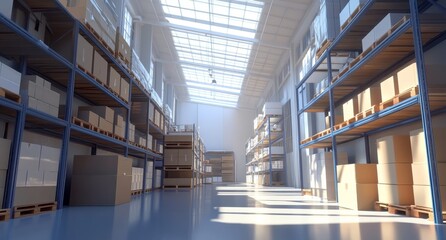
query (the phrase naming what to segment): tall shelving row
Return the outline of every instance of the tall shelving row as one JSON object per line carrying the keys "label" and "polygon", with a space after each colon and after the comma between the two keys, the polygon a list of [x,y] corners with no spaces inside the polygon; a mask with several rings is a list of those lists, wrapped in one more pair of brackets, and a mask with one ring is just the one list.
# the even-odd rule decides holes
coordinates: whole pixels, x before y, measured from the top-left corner
{"label": "tall shelving row", "polygon": [[283,119],[282,115],[259,115],[255,122],[254,131],[255,129],[255,135],[246,142],[246,166],[247,170],[246,174],[246,178],[247,183],[269,186],[285,185],[285,165],[284,142]]}
{"label": "tall shelving row", "polygon": [[[310,149],[323,149],[332,152],[334,169],[326,171],[333,171],[334,183],[338,182],[338,174],[336,168],[338,164],[338,145],[363,138],[365,143],[365,157],[370,164],[370,149],[369,136],[400,126],[404,126],[421,120],[426,141],[426,156],[429,172],[435,222],[442,223],[440,192],[435,157],[431,117],[443,112],[446,106],[446,96],[443,91],[444,83],[433,82],[432,75],[427,79],[426,63],[424,57],[426,51],[439,45],[446,37],[446,20],[444,12],[438,14],[428,9],[433,5],[428,1],[370,0],[361,2],[358,6],[351,10],[341,27],[341,31],[316,61],[306,76],[297,84],[298,114],[298,125],[301,133],[298,138],[300,157]],[[325,117],[326,124],[316,123]],[[381,94],[379,98],[373,93],[377,91]],[[339,193],[335,183],[335,196]],[[304,176],[300,171],[302,185]],[[391,19],[383,25],[386,19]],[[363,101],[369,101],[365,105]]]}
{"label": "tall shelving row", "polygon": [[[60,2],[51,0],[33,1],[24,0],[24,2],[32,14],[45,14],[47,28],[51,34],[40,40],[2,14],[0,14],[0,33],[1,37],[0,52],[1,57],[23,75],[38,75],[51,83],[53,89],[61,94],[60,114],[55,116],[31,108],[26,100],[27,96],[21,95],[22,101],[7,96],[0,98],[1,119],[11,126],[13,133],[6,134],[11,137],[11,143],[5,190],[5,196],[3,200],[3,208],[9,209],[14,207],[14,200],[19,163],[21,146],[25,129],[31,132],[53,137],[60,139],[60,156],[57,171],[56,200],[59,208],[63,208],[67,176],[68,162],[67,157],[72,143],[79,144],[90,147],[92,156],[102,150],[134,158],[144,170],[143,175],[150,171],[146,168],[150,165],[155,169],[162,167],[163,154],[163,141],[165,131],[163,109],[152,99],[151,94],[135,77],[127,65],[119,61],[112,49],[108,48],[98,36],[77,20],[64,8]],[[97,54],[106,62],[107,66],[114,69],[122,80],[128,84],[128,97],[124,98],[105,84],[98,80],[98,76],[80,66],[78,57],[79,41],[80,37],[84,38]],[[80,101],[91,106],[105,106],[119,110],[122,114],[124,125],[124,136],[118,136],[111,130],[104,131],[88,122],[76,119],[77,107]],[[150,110],[138,108],[140,104],[151,104],[160,121],[154,122],[145,117],[146,121],[138,122],[132,129],[133,114],[141,114]],[[147,189],[146,185],[153,184],[146,181],[152,177],[144,177],[142,189]],[[148,144],[148,135],[152,135],[154,144]],[[142,136],[134,137],[135,131],[140,132]],[[148,164],[150,160],[153,164]]]}

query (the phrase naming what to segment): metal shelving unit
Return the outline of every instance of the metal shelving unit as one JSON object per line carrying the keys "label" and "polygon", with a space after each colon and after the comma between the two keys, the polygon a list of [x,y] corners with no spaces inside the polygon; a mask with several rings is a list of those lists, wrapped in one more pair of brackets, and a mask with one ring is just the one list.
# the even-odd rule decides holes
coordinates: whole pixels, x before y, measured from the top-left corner
{"label": "metal shelving unit", "polygon": [[[446,15],[440,16],[422,13],[432,4],[428,1],[376,0],[370,0],[360,7],[356,15],[352,16],[350,21],[318,60],[309,72],[297,86],[296,91],[298,101],[298,127],[304,125],[301,119],[302,114],[324,113],[330,117],[330,127],[324,131],[302,141],[301,136],[297,137],[300,144],[299,154],[302,158],[302,150],[309,148],[324,148],[332,150],[334,163],[334,182],[337,182],[336,166],[337,162],[337,145],[361,138],[368,142],[368,135],[395,127],[404,125],[421,119],[426,139],[430,180],[432,190],[433,208],[436,223],[443,223],[435,158],[434,154],[431,124],[431,116],[438,113],[443,113],[446,106],[446,98],[442,89],[433,91],[427,87],[423,56],[424,52],[446,38]],[[389,106],[376,108],[362,117],[343,125],[335,124],[335,107],[356,95],[363,90],[369,87],[400,66],[413,59],[417,62],[418,86],[410,91],[398,96],[398,101]],[[383,18],[391,11],[407,13],[406,17],[392,27],[385,36],[374,42],[373,46],[361,52],[361,39]],[[328,86],[320,93],[307,101],[303,101],[299,96],[304,90],[306,84],[316,72],[325,72],[328,80]],[[355,52],[359,54],[345,69],[336,69],[332,61],[341,52]],[[370,152],[368,144],[366,144],[366,154]],[[338,70],[339,74],[332,76]]]}
{"label": "metal shelving unit", "polygon": [[[155,161],[154,167],[162,165],[163,155],[158,152],[132,145],[128,140],[131,105],[132,101],[141,101],[154,103],[149,92],[143,88],[141,84],[133,78],[131,73],[116,59],[86,27],[72,17],[58,1],[49,0],[35,1],[24,0],[31,10],[48,13],[47,18],[48,23],[58,27],[52,30],[61,35],[70,35],[73,42],[71,57],[66,57],[32,36],[25,30],[9,19],[0,14],[0,55],[20,63],[18,69],[23,74],[37,74],[44,77],[62,89],[66,90],[65,113],[63,118],[58,118],[36,110],[28,108],[25,103],[20,103],[4,98],[0,98],[0,107],[2,118],[15,123],[14,133],[11,146],[3,206],[5,208],[13,208],[16,179],[20,150],[20,146],[24,129],[50,135],[58,136],[62,141],[56,192],[56,200],[59,208],[63,208],[66,175],[67,169],[67,156],[70,141],[78,142],[92,147],[92,153],[99,147],[126,156],[131,156],[145,161],[144,168],[146,170],[146,161]],[[72,107],[75,96],[94,105],[102,105],[125,108],[127,112],[125,135],[124,141],[74,124],[72,120]],[[109,65],[114,67],[123,78],[129,81],[129,103],[123,100],[76,65],[77,38],[79,34],[86,38],[101,55],[105,58]],[[164,127],[157,126],[148,120],[148,125],[146,132],[151,134],[162,144],[164,135]],[[162,113],[162,109],[154,104],[157,109]],[[144,190],[146,184],[144,175]]]}
{"label": "metal shelving unit", "polygon": [[[283,127],[283,119],[282,115],[266,115],[255,130],[255,136],[249,139],[246,145],[246,164],[247,170],[246,175],[251,176],[252,184],[256,183],[255,178],[260,176],[263,179],[267,178],[267,183],[263,182],[263,185],[271,186],[276,185],[283,185],[285,178],[285,141]],[[280,153],[273,152],[273,147],[280,147],[283,151]],[[273,162],[281,162],[281,166],[277,166],[273,165]],[[266,154],[261,151],[266,148],[268,150]],[[281,180],[273,181],[274,175],[276,175],[276,178]],[[253,139],[257,139],[257,142],[251,143]]]}

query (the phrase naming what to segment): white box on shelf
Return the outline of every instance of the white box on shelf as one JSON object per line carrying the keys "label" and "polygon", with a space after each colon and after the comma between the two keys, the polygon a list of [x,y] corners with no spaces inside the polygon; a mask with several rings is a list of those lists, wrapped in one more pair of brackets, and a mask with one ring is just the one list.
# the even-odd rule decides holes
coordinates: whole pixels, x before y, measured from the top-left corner
{"label": "white box on shelf", "polygon": [[43,184],[43,176],[44,176],[43,172],[36,170],[28,170],[26,182],[26,186],[42,186]]}
{"label": "white box on shelf", "polygon": [[41,151],[41,145],[23,142],[21,144],[19,165],[18,167],[20,171],[20,169],[29,170],[35,170],[37,171],[39,166],[39,162]]}
{"label": "white box on shelf", "polygon": [[382,37],[384,35],[397,23],[404,17],[408,15],[407,13],[389,13],[374,27],[375,41]]}
{"label": "white box on shelf", "polygon": [[57,186],[57,178],[58,172],[56,171],[45,171],[43,177],[43,185],[46,186]]}
{"label": "white box on shelf", "polygon": [[41,151],[39,166],[39,171],[47,172],[48,171],[56,171],[58,170],[60,155],[60,149],[46,146],[42,146]]}
{"label": "white box on shelf", "polygon": [[21,77],[21,73],[14,70],[14,69],[3,63],[0,63],[0,87],[1,87],[5,89],[18,95],[20,91]]}
{"label": "white box on shelf", "polygon": [[346,23],[349,18],[351,13],[350,8],[350,2],[348,2],[344,8],[342,10],[339,15],[340,25],[340,27]]}

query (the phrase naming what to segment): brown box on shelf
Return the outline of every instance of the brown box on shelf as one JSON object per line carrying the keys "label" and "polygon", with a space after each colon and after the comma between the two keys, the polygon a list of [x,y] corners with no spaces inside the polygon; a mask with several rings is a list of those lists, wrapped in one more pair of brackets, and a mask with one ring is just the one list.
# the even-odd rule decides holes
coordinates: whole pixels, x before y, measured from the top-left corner
{"label": "brown box on shelf", "polygon": [[149,117],[148,115],[150,121],[154,122],[155,107],[153,103],[151,102],[149,102],[149,111],[148,109],[149,113]]}
{"label": "brown box on shelf", "polygon": [[382,102],[392,99],[399,93],[398,88],[397,82],[395,80],[394,76],[391,76],[380,83],[381,97]]}
{"label": "brown box on shelf", "polygon": [[417,66],[415,62],[414,62],[403,68],[397,72],[397,80],[399,93],[402,93],[411,89],[416,86],[418,86],[418,81]]}
{"label": "brown box on shelf", "polygon": [[107,84],[107,78],[108,62],[96,51],[94,51],[93,64],[93,71],[92,73],[95,78],[104,84]]}
{"label": "brown box on shelf", "polygon": [[70,205],[116,205],[130,202],[131,190],[131,182],[132,178],[131,173],[128,175],[78,175],[72,175],[71,186]]}
{"label": "brown box on shelf", "polygon": [[79,106],[78,111],[91,111],[95,113],[99,116],[112,123],[114,122],[114,110],[106,106]]}
{"label": "brown box on shelf", "polygon": [[120,94],[121,81],[121,77],[120,75],[113,67],[109,66],[108,79],[108,86],[116,93]]}
{"label": "brown box on shelf", "polygon": [[377,169],[378,183],[385,184],[413,184],[412,177],[411,163],[391,163],[389,164],[377,164]]}
{"label": "brown box on shelf", "polygon": [[358,100],[357,98],[353,98],[348,101],[344,103],[342,108],[343,110],[343,117],[344,121],[346,121],[350,119],[355,117],[355,116],[358,112]]}
{"label": "brown box on shelf", "polygon": [[115,52],[118,53],[126,60],[130,63],[131,60],[132,50],[127,42],[119,31],[117,31],[116,38],[116,48]]}
{"label": "brown box on shelf", "polygon": [[14,206],[18,206],[34,204],[47,203],[53,202],[55,201],[56,193],[56,186],[26,186],[21,187],[16,187],[15,192],[14,202]]}
{"label": "brown box on shelf", "polygon": [[193,165],[194,156],[193,155],[193,150],[189,149],[179,149],[179,154],[178,165]]}
{"label": "brown box on shelf", "polygon": [[161,126],[160,121],[160,112],[156,109],[155,108],[154,115],[154,124],[159,127]]}
{"label": "brown box on shelf", "polygon": [[178,165],[179,153],[178,149],[165,149],[164,154],[164,164],[165,166],[174,165]]}
{"label": "brown box on shelf", "polygon": [[349,183],[368,184],[377,183],[377,175],[376,164],[347,164],[343,165],[337,165],[337,174],[338,182],[343,183]]}
{"label": "brown box on shelf", "polygon": [[377,153],[378,163],[412,163],[412,156],[409,150],[411,146],[410,144],[410,140],[409,136],[405,135],[391,135],[393,136],[388,136],[380,138],[376,140],[377,149]]}
{"label": "brown box on shelf", "polygon": [[99,116],[95,113],[91,111],[81,110],[79,110],[78,113],[78,118],[87,122],[91,124],[96,127],[99,127]]}
{"label": "brown box on shelf", "polygon": [[93,47],[83,36],[79,34],[78,36],[77,51],[77,57],[76,55],[77,63],[78,65],[88,72],[92,73],[93,67]]}
{"label": "brown box on shelf", "polygon": [[[431,189],[430,185],[413,185],[414,203],[415,205],[425,207],[431,208],[433,207],[431,193]],[[442,209],[446,209],[446,186],[444,185],[440,185],[442,186],[439,186]]]}
{"label": "brown box on shelf", "polygon": [[351,209],[356,210],[374,210],[375,203],[378,199],[378,195],[377,184],[359,184],[353,182],[349,183],[338,183],[338,197],[339,207]]}
{"label": "brown box on shelf", "polygon": [[127,101],[129,101],[129,84],[127,80],[123,78],[122,78],[120,82],[121,83],[120,90],[120,96],[126,100]]}
{"label": "brown box on shelf", "polygon": [[194,184],[194,178],[164,178],[164,186],[193,186]]}
{"label": "brown box on shelf", "polygon": [[119,155],[75,155],[73,162],[73,175],[122,175],[124,176],[131,175],[132,167],[132,160],[123,156]]}
{"label": "brown box on shelf", "polygon": [[114,125],[114,129],[113,133],[118,136],[124,138],[125,136],[125,128],[121,126]]}
{"label": "brown box on shelf", "polygon": [[169,134],[165,136],[164,139],[166,143],[169,142],[191,142],[191,144],[193,140],[193,136],[191,134],[189,135],[181,135]]}
{"label": "brown box on shelf", "polygon": [[109,132],[109,133],[113,133],[113,123],[112,123],[101,117],[99,117],[99,128],[102,130]]}
{"label": "brown box on shelf", "polygon": [[[411,164],[411,165],[413,184],[416,185],[430,185],[428,167],[427,162],[415,162]],[[443,163],[437,162],[437,169],[438,175],[439,185],[443,185],[446,186],[446,163]]]}
{"label": "brown box on shelf", "polygon": [[398,185],[394,184],[378,184],[378,196],[379,202],[390,204],[399,205],[410,205],[414,204],[414,198],[413,185],[409,184],[405,185],[399,184]]}
{"label": "brown box on shelf", "polygon": [[[410,132],[410,143],[412,158],[413,162],[427,162],[427,157],[424,133],[423,129],[418,129]],[[435,145],[435,149],[436,161],[444,163],[446,162],[446,149],[440,145],[446,142],[446,128],[433,127],[433,134]]]}
{"label": "brown box on shelf", "polygon": [[379,87],[377,86],[373,86],[368,88],[362,92],[358,94],[357,99],[358,97],[358,110],[359,112],[363,112],[369,109],[373,106],[375,105],[379,105],[381,102],[381,92]]}

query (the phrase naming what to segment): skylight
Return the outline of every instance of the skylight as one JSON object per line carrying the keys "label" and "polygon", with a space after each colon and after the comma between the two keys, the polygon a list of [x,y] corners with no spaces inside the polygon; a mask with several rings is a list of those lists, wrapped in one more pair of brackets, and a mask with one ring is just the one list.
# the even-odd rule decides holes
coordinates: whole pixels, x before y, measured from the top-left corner
{"label": "skylight", "polygon": [[171,25],[172,36],[186,82],[189,95],[191,101],[231,107],[236,107],[248,64],[252,46],[256,33],[263,6],[263,3],[255,0],[160,0],[166,18]]}

